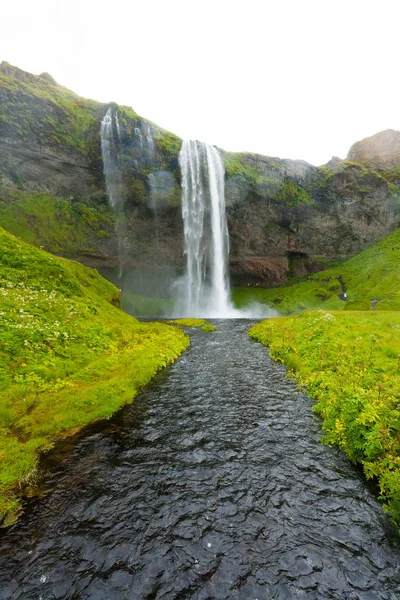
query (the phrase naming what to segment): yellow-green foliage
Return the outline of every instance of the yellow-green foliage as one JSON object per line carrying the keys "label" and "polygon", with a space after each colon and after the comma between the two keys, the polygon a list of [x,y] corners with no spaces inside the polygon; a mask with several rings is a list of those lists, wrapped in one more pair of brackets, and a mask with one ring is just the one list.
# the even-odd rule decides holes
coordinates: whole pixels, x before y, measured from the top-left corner
{"label": "yellow-green foliage", "polygon": [[381,497],[392,511],[396,520],[400,523],[400,353],[400,314],[395,312],[317,312],[303,313],[301,316],[267,320],[253,327],[249,333],[251,337],[269,346],[272,357],[285,363],[289,369],[317,402],[313,409],[323,418],[323,428],[326,442],[340,446],[351,460],[362,463],[367,478],[378,477]]}
{"label": "yellow-green foliage", "polygon": [[201,326],[202,331],[208,331],[206,332],[216,331],[217,329],[217,327],[216,327],[210,323],[206,322],[203,326]]}
{"label": "yellow-green foliage", "polygon": [[131,401],[137,392],[157,371],[176,359],[189,343],[181,329],[158,323],[143,324],[119,310],[119,290],[93,270],[66,259],[60,259],[25,243],[0,228],[0,502],[0,516],[17,514],[21,503],[15,493],[18,486],[32,481],[40,452],[51,447],[56,438],[89,423],[94,419],[110,417],[121,405]]}
{"label": "yellow-green foliage", "polygon": [[[262,302],[271,306],[283,314],[299,313],[305,310],[320,308],[332,310],[368,310],[374,307],[378,310],[400,310],[400,228],[380,241],[340,265],[310,276],[308,280],[289,286],[268,289],[256,288],[235,288],[233,296],[236,306],[241,307],[252,301]],[[341,277],[346,289],[348,302],[339,298],[341,286],[338,278]]]}
{"label": "yellow-green foliage", "polygon": [[216,331],[218,327],[216,327],[204,319],[198,318],[184,318],[180,319],[173,320],[168,322],[172,324],[178,325],[182,327],[200,327],[204,331]]}
{"label": "yellow-green foliage", "polygon": [[170,321],[168,322],[175,324],[185,327],[200,327],[206,324],[206,323],[205,319],[197,318],[180,318],[182,319],[178,319]]}

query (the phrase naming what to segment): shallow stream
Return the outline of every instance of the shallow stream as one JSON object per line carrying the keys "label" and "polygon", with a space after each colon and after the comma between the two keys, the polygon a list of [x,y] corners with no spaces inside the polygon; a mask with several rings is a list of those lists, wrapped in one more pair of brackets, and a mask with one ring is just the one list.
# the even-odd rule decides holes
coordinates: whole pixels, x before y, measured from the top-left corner
{"label": "shallow stream", "polygon": [[320,599],[367,600],[400,598],[399,539],[359,472],[336,450],[320,444],[320,422],[311,411],[311,402],[285,375],[284,367],[270,360],[267,349],[247,338],[248,320],[218,321],[218,332],[193,331],[191,348],[173,365],[105,426],[90,429],[74,443],[58,448],[52,476],[47,482],[47,496],[31,505],[25,516],[0,539],[0,595],[1,599],[170,600],[264,600]]}

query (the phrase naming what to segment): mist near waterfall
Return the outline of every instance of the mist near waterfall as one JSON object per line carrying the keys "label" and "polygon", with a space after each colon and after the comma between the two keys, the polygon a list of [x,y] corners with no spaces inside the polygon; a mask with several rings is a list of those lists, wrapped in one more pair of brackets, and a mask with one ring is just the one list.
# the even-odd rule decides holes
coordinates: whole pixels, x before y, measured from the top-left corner
{"label": "mist near waterfall", "polygon": [[101,146],[104,173],[108,200],[111,207],[116,208],[120,202],[121,196],[121,175],[118,162],[118,157],[116,151],[114,150],[115,140],[120,144],[120,128],[117,111],[113,113],[111,106],[102,119],[100,128]]}
{"label": "mist near waterfall", "polygon": [[[276,311],[262,304],[254,302],[242,309],[236,309],[232,303],[229,276],[229,236],[227,224],[225,202],[225,172],[220,154],[215,147],[196,140],[184,140],[179,155],[179,164],[181,171],[181,210],[183,229],[183,242],[182,253],[185,264],[184,274],[178,277],[172,265],[157,262],[135,265],[135,259],[126,253],[125,247],[131,233],[126,214],[127,187],[120,157],[125,152],[118,112],[114,107],[109,107],[102,120],[100,130],[104,177],[109,204],[114,214],[118,251],[118,270],[103,269],[103,273],[121,289],[123,309],[134,315],[181,317],[225,318],[264,318],[277,315]],[[151,213],[150,219],[154,225],[153,237],[148,241],[157,252],[161,252],[159,229],[160,218],[168,209],[172,190],[177,185],[173,175],[167,171],[157,169],[156,150],[150,127],[147,123],[143,130],[135,126],[131,134],[135,141],[135,147],[143,156],[150,170],[147,175],[148,197],[146,204]]]}
{"label": "mist near waterfall", "polygon": [[225,211],[224,186],[224,168],[218,152],[214,147],[198,141],[185,140],[180,151],[179,160],[182,176],[182,215],[184,231],[184,253],[186,261],[185,277],[177,284],[179,293],[177,308],[183,316],[224,317],[230,309],[230,289],[227,271],[227,259],[229,248],[229,242]]}
{"label": "mist near waterfall", "polygon": [[185,274],[174,283],[173,294],[175,302],[174,316],[187,317],[228,318],[253,318],[275,316],[277,312],[259,303],[253,303],[244,309],[235,309],[231,301],[228,269],[229,237],[226,217],[224,183],[225,173],[221,158],[216,148],[198,140],[185,140],[180,151],[179,160],[182,176],[182,215],[184,230],[184,254],[186,262]]}

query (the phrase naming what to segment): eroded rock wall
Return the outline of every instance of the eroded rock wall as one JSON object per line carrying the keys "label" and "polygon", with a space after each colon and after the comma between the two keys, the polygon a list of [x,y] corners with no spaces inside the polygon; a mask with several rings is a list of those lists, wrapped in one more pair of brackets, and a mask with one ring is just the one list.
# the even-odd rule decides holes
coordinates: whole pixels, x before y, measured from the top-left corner
{"label": "eroded rock wall", "polygon": [[[184,269],[180,179],[178,156],[182,140],[138,115],[130,108],[83,99],[58,85],[48,74],[34,76],[2,62],[0,71],[0,223],[15,233],[51,251],[73,257],[91,266],[136,269],[158,272],[164,268],[179,275]],[[399,226],[400,216],[399,174],[396,165],[400,164],[399,132],[383,132],[369,140],[353,145],[348,160],[333,159],[327,165],[318,168],[303,161],[295,161],[244,153],[230,153],[220,150],[226,170],[226,197],[230,246],[230,271],[233,284],[274,285],[284,283],[290,275],[303,275],[324,268],[328,262],[352,256]],[[108,205],[101,153],[100,127],[104,114],[110,109],[118,115],[119,133],[112,143],[119,170],[119,199],[113,210]]]}

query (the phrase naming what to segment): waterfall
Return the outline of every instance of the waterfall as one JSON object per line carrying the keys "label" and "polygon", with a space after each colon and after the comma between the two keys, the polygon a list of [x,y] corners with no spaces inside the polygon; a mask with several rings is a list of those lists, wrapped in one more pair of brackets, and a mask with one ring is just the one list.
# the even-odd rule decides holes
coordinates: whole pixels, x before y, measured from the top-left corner
{"label": "waterfall", "polygon": [[126,235],[126,229],[122,213],[124,202],[124,197],[121,173],[119,166],[119,158],[118,153],[121,143],[121,134],[117,111],[113,114],[112,108],[110,107],[103,118],[100,129],[101,146],[104,174],[108,199],[110,205],[113,210],[115,217],[115,230],[117,241],[118,251],[119,277],[122,278],[124,257],[124,239]]}
{"label": "waterfall", "polygon": [[113,116],[111,106],[102,120],[100,129],[102,157],[103,162],[107,193],[110,205],[114,208],[119,204],[121,183],[120,180],[120,175],[116,153],[112,151],[115,141],[114,130],[119,143],[120,138],[120,128],[117,114]]}
{"label": "waterfall", "polygon": [[115,122],[117,133],[119,143],[121,139],[120,127],[119,122],[118,115],[116,112],[115,117]]}
{"label": "waterfall", "polygon": [[183,141],[179,157],[182,176],[182,213],[184,228],[184,252],[186,259],[186,270],[184,283],[182,312],[184,316],[228,317],[232,311],[227,270],[229,242],[225,211],[224,184],[224,168],[218,152],[214,147],[198,141]]}

